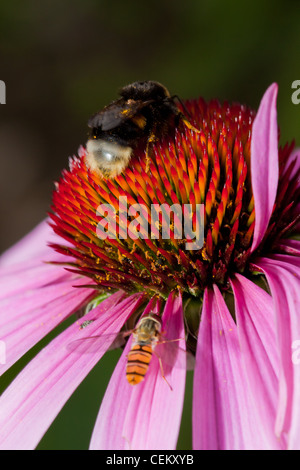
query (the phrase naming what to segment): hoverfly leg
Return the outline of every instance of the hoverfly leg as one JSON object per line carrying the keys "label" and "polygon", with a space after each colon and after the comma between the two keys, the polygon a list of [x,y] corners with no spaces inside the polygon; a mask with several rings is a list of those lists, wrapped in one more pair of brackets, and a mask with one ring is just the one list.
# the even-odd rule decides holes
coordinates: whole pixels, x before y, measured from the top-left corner
{"label": "hoverfly leg", "polygon": [[173,391],[173,389],[169,382],[167,380],[164,374],[163,366],[162,361],[159,355],[153,351],[153,352],[156,356],[158,359],[160,367],[162,378],[165,380],[171,391]]}
{"label": "hoverfly leg", "polygon": [[122,437],[127,443],[129,447],[129,450],[132,450],[130,441],[129,440],[126,436],[122,436]]}

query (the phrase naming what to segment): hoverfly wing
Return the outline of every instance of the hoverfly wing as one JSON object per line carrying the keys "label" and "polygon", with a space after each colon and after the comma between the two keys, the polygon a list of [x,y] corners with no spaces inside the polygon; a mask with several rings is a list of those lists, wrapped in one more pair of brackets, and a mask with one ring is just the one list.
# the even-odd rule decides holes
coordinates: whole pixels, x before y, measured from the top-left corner
{"label": "hoverfly wing", "polygon": [[189,370],[193,370],[195,366],[195,356],[181,347],[180,348],[180,343],[184,339],[180,338],[178,339],[170,340],[166,339],[158,342],[155,348],[155,351],[162,361],[162,363],[176,368],[184,369]]}
{"label": "hoverfly wing", "polygon": [[122,346],[125,342],[125,338],[130,335],[131,331],[122,332],[84,337],[78,339],[71,342],[66,346],[68,350],[79,354],[94,353],[105,347],[106,350],[111,350],[116,349]]}

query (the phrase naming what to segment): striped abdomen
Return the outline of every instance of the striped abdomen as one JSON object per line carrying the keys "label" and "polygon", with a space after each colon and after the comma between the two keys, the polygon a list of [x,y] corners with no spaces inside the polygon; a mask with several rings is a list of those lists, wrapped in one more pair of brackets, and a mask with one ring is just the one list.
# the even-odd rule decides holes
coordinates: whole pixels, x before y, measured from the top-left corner
{"label": "striped abdomen", "polygon": [[145,345],[138,344],[134,344],[128,354],[128,360],[126,370],[126,376],[128,381],[131,385],[135,385],[143,380],[147,371],[151,360],[152,354],[152,348],[151,344],[143,344]]}

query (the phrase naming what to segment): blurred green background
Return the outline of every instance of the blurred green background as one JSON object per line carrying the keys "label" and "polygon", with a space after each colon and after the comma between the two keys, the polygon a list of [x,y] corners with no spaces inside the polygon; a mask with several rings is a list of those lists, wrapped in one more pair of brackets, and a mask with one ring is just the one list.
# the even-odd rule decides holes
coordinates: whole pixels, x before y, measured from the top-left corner
{"label": "blurred green background", "polygon": [[[294,138],[300,145],[300,105],[294,105],[291,100],[293,80],[300,80],[300,1],[244,1],[158,0],[147,1],[85,0],[51,0],[29,1],[0,2],[0,79],[6,83],[6,105],[0,105],[0,224],[0,252],[13,244],[44,217],[49,207],[53,185],[68,162],[68,157],[76,153],[79,145],[85,143],[87,134],[86,122],[89,116],[114,99],[119,88],[132,81],[152,79],[163,83],[174,93],[183,98],[202,96],[208,100],[212,98],[242,102],[256,109],[264,92],[274,80],[279,84],[278,115],[283,143]],[[94,421],[106,386],[118,355],[114,351],[103,359],[77,391],[58,417],[38,448],[63,449],[87,448]],[[183,427],[178,447],[184,449],[190,448],[191,386],[192,381],[189,374]],[[13,375],[6,374],[4,379],[7,383]]]}

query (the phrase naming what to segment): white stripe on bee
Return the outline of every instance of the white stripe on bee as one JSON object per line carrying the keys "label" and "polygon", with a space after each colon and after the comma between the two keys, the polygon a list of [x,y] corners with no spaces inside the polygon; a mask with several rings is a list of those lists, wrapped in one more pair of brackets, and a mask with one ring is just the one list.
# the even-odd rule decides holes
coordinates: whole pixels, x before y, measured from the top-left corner
{"label": "white stripe on bee", "polygon": [[102,176],[108,177],[113,177],[119,174],[127,167],[131,157],[132,148],[128,146],[123,146],[113,142],[107,142],[106,140],[98,139],[89,139],[86,146],[87,152],[85,159],[86,164],[91,170],[96,172]]}

